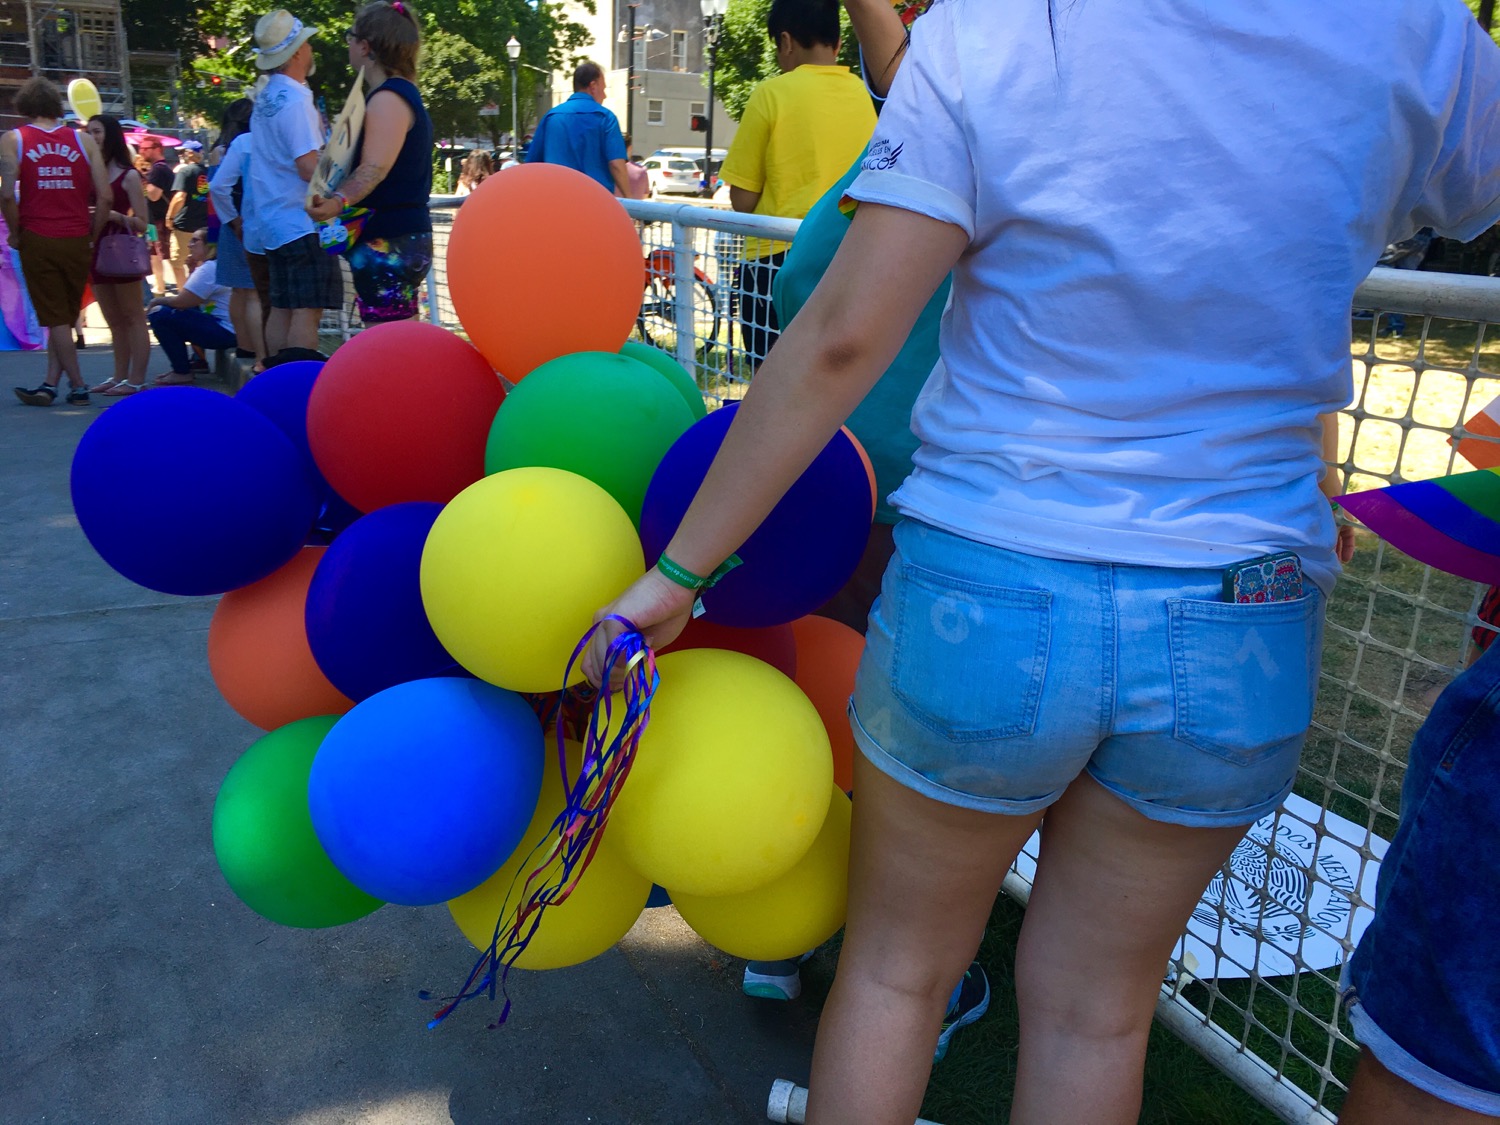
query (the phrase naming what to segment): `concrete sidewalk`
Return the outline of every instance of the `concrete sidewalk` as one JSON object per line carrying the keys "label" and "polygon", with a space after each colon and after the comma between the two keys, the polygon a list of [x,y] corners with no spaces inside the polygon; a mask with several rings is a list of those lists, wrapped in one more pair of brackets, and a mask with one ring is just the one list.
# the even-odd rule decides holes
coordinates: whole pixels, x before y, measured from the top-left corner
{"label": "concrete sidewalk", "polygon": [[[463,980],[475,955],[442,908],[387,907],[349,926],[318,932],[277,927],[242,907],[221,879],[210,846],[210,818],[217,787],[236,756],[261,733],[230,711],[209,679],[204,640],[215,599],[169,598],[134,586],[108,569],[86,543],[72,514],[67,480],[73,447],[108,398],[86,408],[20,406],[9,387],[41,381],[43,355],[2,353],[0,362],[0,764],[0,964],[0,1119],[7,1123],[398,1125],[582,1122],[746,1123],[765,1120],[765,1099],[776,1076],[806,1081],[815,1016],[807,1001],[775,1006],[739,995],[739,965],[702,944],[669,909],[651,910],[617,949],[575,970],[513,974],[514,1011],[505,1029],[487,1031],[499,1007],[475,1000],[433,1032],[424,1026],[434,1007],[418,990],[447,994]],[[108,348],[82,353],[90,383],[111,373]],[[813,993],[832,973],[825,954],[804,969]],[[120,489],[153,488],[121,464]]]}

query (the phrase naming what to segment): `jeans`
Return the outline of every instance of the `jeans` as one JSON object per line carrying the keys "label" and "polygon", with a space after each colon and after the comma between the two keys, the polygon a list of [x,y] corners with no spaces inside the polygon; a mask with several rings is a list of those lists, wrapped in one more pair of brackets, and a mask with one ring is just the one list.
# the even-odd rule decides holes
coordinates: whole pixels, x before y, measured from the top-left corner
{"label": "jeans", "polygon": [[234,348],[237,343],[234,333],[223,326],[217,318],[199,309],[176,309],[165,306],[157,306],[148,313],[148,321],[162,349],[166,353],[174,373],[187,374],[190,370],[189,344],[195,344],[207,350]]}

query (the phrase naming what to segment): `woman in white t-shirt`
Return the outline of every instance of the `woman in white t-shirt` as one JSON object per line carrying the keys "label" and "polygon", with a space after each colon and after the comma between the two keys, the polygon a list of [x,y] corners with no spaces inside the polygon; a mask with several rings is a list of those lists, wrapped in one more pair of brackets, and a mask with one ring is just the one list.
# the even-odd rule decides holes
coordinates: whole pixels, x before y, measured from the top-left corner
{"label": "woman in white t-shirt", "polygon": [[230,316],[232,289],[218,283],[215,249],[207,240],[206,231],[196,231],[190,239],[187,264],[191,272],[182,290],[177,293],[153,298],[147,307],[150,326],[171,364],[170,370],[155,377],[153,383],[159,386],[192,384],[195,380],[190,368],[189,344],[209,350],[235,348],[237,344]]}
{"label": "woman in white t-shirt", "polygon": [[[1288,795],[1313,707],[1325,600],[1338,570],[1317,419],[1351,401],[1348,314],[1354,291],[1388,242],[1424,225],[1465,240],[1500,219],[1500,50],[1453,0],[1372,0],[1351,37],[1346,6],[1275,0],[1255,6],[938,0],[918,23],[850,197],[861,205],[825,278],[760,369],[695,503],[655,568],[610,606],[661,648],[683,628],[701,583],[745,540],[885,370],[943,276],[954,276],[937,365],[913,411],[914,470],[891,500],[902,516],[849,712],[858,743],[848,921],[836,982],[822,1016],[811,1082],[810,1122],[910,1122],[918,1112],[947,998],[973,956],[1004,873],[1045,814],[1047,828],[1015,961],[1021,1037],[1012,1123],[1136,1121],[1145,1046],[1163,971],[1194,904],[1248,826]],[[1268,587],[1242,605],[1233,593],[1262,575],[1261,558],[1284,553]],[[597,677],[603,641],[587,659]]]}

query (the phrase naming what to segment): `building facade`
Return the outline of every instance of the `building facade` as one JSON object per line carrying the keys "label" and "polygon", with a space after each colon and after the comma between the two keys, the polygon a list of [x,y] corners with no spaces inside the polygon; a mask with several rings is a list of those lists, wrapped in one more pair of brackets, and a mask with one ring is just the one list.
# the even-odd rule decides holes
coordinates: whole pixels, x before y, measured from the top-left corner
{"label": "building facade", "polygon": [[52,7],[37,0],[0,0],[0,129],[20,124],[13,107],[14,92],[31,76],[42,73],[64,90],[72,79],[87,78],[98,88],[105,112],[128,117],[133,112],[129,59],[119,0],[89,0]]}
{"label": "building facade", "polygon": [[[568,17],[591,30],[591,42],[584,52],[607,70],[607,105],[618,117],[624,130],[631,135],[630,151],[644,156],[664,147],[693,147],[705,144],[705,134],[691,129],[691,118],[708,114],[708,50],[699,0],[598,0],[594,15],[573,0],[563,4]],[[715,149],[726,149],[737,127],[719,102],[713,108],[713,140]],[[554,104],[571,96],[571,71],[556,74],[551,85]]]}

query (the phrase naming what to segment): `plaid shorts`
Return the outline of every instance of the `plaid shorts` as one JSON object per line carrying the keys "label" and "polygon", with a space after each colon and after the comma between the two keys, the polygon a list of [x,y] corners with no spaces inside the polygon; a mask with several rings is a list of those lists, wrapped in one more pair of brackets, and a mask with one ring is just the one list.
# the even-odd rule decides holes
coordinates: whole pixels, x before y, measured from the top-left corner
{"label": "plaid shorts", "polygon": [[317,234],[307,234],[284,245],[267,251],[270,274],[270,291],[271,307],[277,309],[338,309],[344,304],[344,288],[339,258],[322,250]]}

